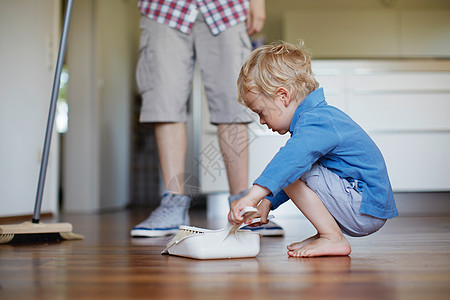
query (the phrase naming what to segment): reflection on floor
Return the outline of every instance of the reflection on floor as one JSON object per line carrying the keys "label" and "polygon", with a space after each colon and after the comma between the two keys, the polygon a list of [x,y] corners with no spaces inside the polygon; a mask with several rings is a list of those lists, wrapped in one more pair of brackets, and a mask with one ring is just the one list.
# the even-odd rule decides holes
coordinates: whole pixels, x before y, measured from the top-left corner
{"label": "reflection on floor", "polygon": [[[86,240],[44,244],[22,245],[0,245],[0,299],[11,299],[169,299],[324,299],[449,299],[450,289],[450,217],[423,217],[397,218],[388,222],[382,230],[372,236],[361,238],[350,238],[353,252],[348,257],[298,258],[287,258],[285,246],[294,241],[302,240],[316,232],[305,218],[281,218],[277,220],[286,230],[286,237],[262,238],[261,251],[257,258],[245,259],[202,261],[159,254],[171,237],[147,239],[130,239],[129,233],[130,228],[149,214],[145,209],[91,215],[72,215],[62,216],[63,220],[73,223],[74,232],[84,234]],[[221,228],[226,220],[207,220],[204,210],[191,211],[192,225],[213,229]]]}

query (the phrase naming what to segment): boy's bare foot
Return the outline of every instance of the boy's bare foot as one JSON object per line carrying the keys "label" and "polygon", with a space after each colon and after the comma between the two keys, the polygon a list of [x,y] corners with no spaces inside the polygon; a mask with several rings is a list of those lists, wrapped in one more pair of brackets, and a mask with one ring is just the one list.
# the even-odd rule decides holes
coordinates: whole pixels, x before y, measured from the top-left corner
{"label": "boy's bare foot", "polygon": [[302,248],[302,247],[311,242],[319,238],[319,234],[317,232],[317,234],[306,239],[300,242],[296,242],[289,245],[287,247],[288,250],[293,250],[291,251],[298,249]]}
{"label": "boy's bare foot", "polygon": [[[351,249],[350,245],[344,236],[329,236],[320,236],[315,239],[303,245],[298,248],[288,251],[288,255],[294,257],[308,257],[325,256],[348,255],[351,253]],[[298,245],[297,246],[303,243],[294,243]],[[315,236],[309,239],[316,237]]]}

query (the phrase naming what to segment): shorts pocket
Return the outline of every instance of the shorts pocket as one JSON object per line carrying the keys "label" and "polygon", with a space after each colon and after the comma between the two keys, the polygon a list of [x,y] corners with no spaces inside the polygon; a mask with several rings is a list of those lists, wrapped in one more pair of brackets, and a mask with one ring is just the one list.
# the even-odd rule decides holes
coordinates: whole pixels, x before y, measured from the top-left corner
{"label": "shorts pocket", "polygon": [[241,63],[241,65],[244,64],[252,50],[252,46],[250,38],[247,33],[246,26],[242,26],[243,30],[242,29],[239,33],[240,42],[242,43]]}
{"label": "shorts pocket", "polygon": [[139,92],[142,94],[146,92],[151,89],[151,83],[150,85],[151,77],[151,68],[152,60],[151,58],[152,54],[149,50],[150,37],[151,35],[147,23],[151,21],[146,17],[141,17],[140,23],[141,27],[141,32],[139,48],[139,56],[136,68],[136,81]]}
{"label": "shorts pocket", "polygon": [[150,35],[149,32],[149,30],[147,28],[148,25],[146,24],[150,21],[147,17],[143,17],[143,15],[140,20],[140,26],[141,32],[140,39],[139,50],[140,54],[143,50],[144,51],[148,44]]}

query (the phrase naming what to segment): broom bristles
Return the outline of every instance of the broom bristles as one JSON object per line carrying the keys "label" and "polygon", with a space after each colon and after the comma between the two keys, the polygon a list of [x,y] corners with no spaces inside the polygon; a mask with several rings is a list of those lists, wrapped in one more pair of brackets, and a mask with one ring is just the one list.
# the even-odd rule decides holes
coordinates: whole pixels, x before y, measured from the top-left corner
{"label": "broom bristles", "polygon": [[0,225],[0,244],[3,244],[11,242],[25,243],[32,242],[34,243],[39,242],[45,242],[67,240],[76,240],[85,239],[82,235],[71,232],[73,226],[69,223],[57,223],[51,224],[39,223],[25,222],[20,224]]}

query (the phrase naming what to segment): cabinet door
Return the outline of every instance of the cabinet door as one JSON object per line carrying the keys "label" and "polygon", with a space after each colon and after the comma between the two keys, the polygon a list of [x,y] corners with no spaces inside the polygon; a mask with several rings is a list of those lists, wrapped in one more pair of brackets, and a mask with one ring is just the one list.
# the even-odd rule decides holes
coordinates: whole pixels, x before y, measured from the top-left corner
{"label": "cabinet door", "polygon": [[[380,148],[385,158],[394,190],[398,192],[437,191],[450,191],[450,178],[447,173],[450,168],[450,119],[447,115],[450,111],[450,60],[407,60],[403,61],[375,60],[320,60],[313,62],[313,68],[318,80],[324,87],[328,102],[334,102],[367,131]],[[331,86],[331,94],[327,96],[328,86]]]}

